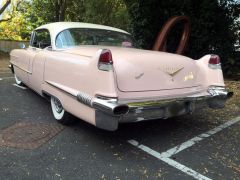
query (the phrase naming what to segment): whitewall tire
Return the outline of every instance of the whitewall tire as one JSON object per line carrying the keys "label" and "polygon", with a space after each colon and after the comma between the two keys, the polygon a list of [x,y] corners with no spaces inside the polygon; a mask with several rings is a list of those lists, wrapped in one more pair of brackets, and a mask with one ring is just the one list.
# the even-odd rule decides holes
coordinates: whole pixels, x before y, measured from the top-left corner
{"label": "whitewall tire", "polygon": [[51,106],[54,118],[60,123],[67,125],[68,124],[72,123],[73,119],[73,118],[69,113],[65,111],[59,99],[55,97],[51,96]]}
{"label": "whitewall tire", "polygon": [[22,86],[23,86],[23,85],[22,81],[18,78],[16,74],[14,74],[14,78],[17,85]]}

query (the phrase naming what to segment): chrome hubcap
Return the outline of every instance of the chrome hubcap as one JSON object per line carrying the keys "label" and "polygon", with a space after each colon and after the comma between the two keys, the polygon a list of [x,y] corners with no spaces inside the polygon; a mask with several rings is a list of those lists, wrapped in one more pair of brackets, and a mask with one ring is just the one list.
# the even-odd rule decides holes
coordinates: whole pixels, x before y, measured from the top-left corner
{"label": "chrome hubcap", "polygon": [[62,104],[61,103],[58,99],[54,98],[53,99],[53,103],[54,101],[55,108],[58,113],[61,113],[63,110]]}

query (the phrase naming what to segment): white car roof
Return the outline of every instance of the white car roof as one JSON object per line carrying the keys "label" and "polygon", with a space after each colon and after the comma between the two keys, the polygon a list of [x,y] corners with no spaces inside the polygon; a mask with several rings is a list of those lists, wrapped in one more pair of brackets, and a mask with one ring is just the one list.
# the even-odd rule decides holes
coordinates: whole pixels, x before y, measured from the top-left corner
{"label": "white car roof", "polygon": [[73,22],[53,22],[55,23],[51,23],[44,25],[43,25],[35,29],[36,30],[42,29],[46,29],[50,32],[53,48],[55,48],[55,40],[57,35],[61,32],[66,29],[73,28],[87,28],[98,29],[109,30],[118,32],[122,33],[129,34],[129,33],[123,30],[116,28],[108,26],[93,24],[89,23]]}
{"label": "white car roof", "polygon": [[51,32],[56,32],[53,34],[57,33],[57,34],[62,31],[66,29],[73,28],[86,28],[99,29],[103,29],[108,30],[115,31],[123,33],[129,34],[129,33],[123,30],[116,28],[108,26],[93,24],[89,23],[73,22],[54,22],[56,23],[52,23],[44,25],[43,25],[37,28],[36,30],[39,29],[47,29]]}

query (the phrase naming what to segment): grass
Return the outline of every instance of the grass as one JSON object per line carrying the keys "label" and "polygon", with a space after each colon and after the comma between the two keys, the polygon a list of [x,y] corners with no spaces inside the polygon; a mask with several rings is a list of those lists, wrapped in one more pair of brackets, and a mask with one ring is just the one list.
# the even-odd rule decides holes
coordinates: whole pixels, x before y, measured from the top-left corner
{"label": "grass", "polygon": [[238,81],[227,80],[225,81],[226,85],[230,91],[234,92],[234,95],[233,96],[228,103],[228,105],[232,107],[232,108],[236,108],[237,111],[237,108],[240,114],[240,80]]}

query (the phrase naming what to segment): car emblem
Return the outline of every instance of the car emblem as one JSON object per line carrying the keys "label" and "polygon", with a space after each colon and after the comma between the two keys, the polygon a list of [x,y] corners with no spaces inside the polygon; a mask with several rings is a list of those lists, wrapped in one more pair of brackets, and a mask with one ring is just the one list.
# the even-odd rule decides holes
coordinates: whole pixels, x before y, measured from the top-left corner
{"label": "car emblem", "polygon": [[167,67],[163,69],[161,69],[161,70],[166,73],[172,77],[174,76],[183,69],[185,68],[183,67],[178,68],[180,67],[176,68],[177,67]]}
{"label": "car emblem", "polygon": [[194,79],[194,75],[193,72],[189,72],[184,78],[184,81],[186,81]]}

